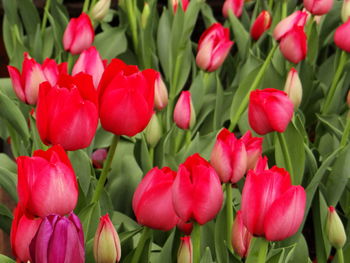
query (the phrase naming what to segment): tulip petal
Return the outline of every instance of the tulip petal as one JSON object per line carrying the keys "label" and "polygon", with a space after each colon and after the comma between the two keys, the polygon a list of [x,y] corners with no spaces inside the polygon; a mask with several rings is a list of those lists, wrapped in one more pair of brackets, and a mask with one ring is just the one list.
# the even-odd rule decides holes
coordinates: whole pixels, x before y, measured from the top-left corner
{"label": "tulip petal", "polygon": [[10,78],[11,78],[12,86],[17,96],[21,101],[26,102],[26,100],[24,92],[24,87],[21,81],[21,77],[20,73],[17,68],[16,68],[12,66],[7,66]]}

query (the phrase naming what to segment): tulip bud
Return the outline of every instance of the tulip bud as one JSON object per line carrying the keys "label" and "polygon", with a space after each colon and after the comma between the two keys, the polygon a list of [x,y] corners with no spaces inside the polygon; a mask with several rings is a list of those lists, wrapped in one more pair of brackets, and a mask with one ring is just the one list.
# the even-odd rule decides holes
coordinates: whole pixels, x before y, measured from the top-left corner
{"label": "tulip bud", "polygon": [[254,40],[258,40],[263,33],[271,26],[272,19],[270,14],[268,11],[264,10],[259,14],[259,15],[254,22],[250,31],[250,33],[252,37]]}
{"label": "tulip bud", "polygon": [[188,6],[189,2],[189,0],[172,0],[172,4],[174,13],[176,13],[179,3],[180,1],[181,3],[181,5],[184,12],[185,12]]}
{"label": "tulip bud", "polygon": [[248,231],[246,227],[243,223],[242,214],[243,213],[239,210],[236,215],[236,217],[233,224],[231,237],[232,239],[232,246],[234,250],[241,258],[245,258],[247,255],[252,237],[252,234]]}
{"label": "tulip bud", "polygon": [[143,29],[146,28],[148,20],[149,20],[149,18],[151,11],[148,3],[146,2],[145,1],[143,12],[142,10],[141,21],[141,25]]}
{"label": "tulip bud", "polygon": [[350,109],[350,91],[349,89],[347,96],[347,105]]}
{"label": "tulip bud", "polygon": [[145,137],[147,144],[153,148],[156,146],[160,139],[162,135],[162,128],[156,113],[153,113],[152,117],[148,125],[145,130]]}
{"label": "tulip bud", "polygon": [[196,120],[196,117],[194,109],[191,98],[191,94],[190,91],[182,91],[182,92],[178,100],[174,110],[174,121],[178,127],[185,130],[193,128],[194,125]]}
{"label": "tulip bud", "polygon": [[244,4],[244,0],[226,0],[223,6],[222,12],[224,17],[227,18],[228,18],[229,14],[229,10],[231,10],[233,14],[237,17],[240,17],[242,14]]}
{"label": "tulip bud", "polygon": [[93,7],[90,14],[92,19],[95,20],[99,21],[103,20],[106,15],[108,12],[111,4],[111,0],[99,0]]}
{"label": "tulip bud", "polygon": [[106,149],[98,149],[94,151],[91,156],[92,162],[94,166],[94,167],[98,168],[102,168],[103,167],[103,163],[107,157],[107,153],[108,153]]}
{"label": "tulip bud", "polygon": [[311,14],[316,15],[323,15],[329,12],[331,9],[333,5],[333,0],[304,0],[304,6]]}
{"label": "tulip bud", "polygon": [[350,15],[350,0],[344,0],[343,3],[341,11],[341,16],[342,20],[344,23],[349,19]]}
{"label": "tulip bud", "polygon": [[119,262],[121,255],[121,251],[120,240],[118,235],[110,219],[108,214],[101,217],[94,239],[93,252],[96,263],[112,263]]}
{"label": "tulip bud", "polygon": [[155,107],[157,110],[161,110],[167,106],[168,102],[168,92],[167,88],[164,83],[162,79],[160,74],[158,74],[158,75],[155,82],[155,92],[154,103]]}
{"label": "tulip bud", "polygon": [[296,26],[291,30],[281,39],[279,48],[284,57],[291,62],[296,64],[305,59],[307,52],[307,37],[303,29],[303,27],[297,26]]}
{"label": "tulip bud", "polygon": [[190,236],[184,236],[186,237],[181,237],[181,242],[178,253],[177,262],[178,263],[192,263],[193,261],[193,249],[192,245],[191,238]]}
{"label": "tulip bud", "polygon": [[342,222],[334,207],[330,206],[328,210],[328,213],[326,225],[326,233],[329,241],[332,246],[338,249],[342,248],[344,245],[346,241],[346,235],[344,227]]}
{"label": "tulip bud", "polygon": [[294,109],[297,109],[299,106],[301,102],[302,98],[302,86],[298,73],[295,69],[296,68],[293,68],[289,71],[288,76],[285,85],[284,90],[287,94],[290,99],[293,103],[294,105]]}
{"label": "tulip bud", "polygon": [[259,156],[259,158],[254,169],[252,169],[256,172],[261,172],[265,170],[268,170],[269,169],[268,164],[268,158],[266,156],[262,157],[264,156]]}
{"label": "tulip bud", "polygon": [[350,52],[350,33],[349,35],[350,29],[350,18],[349,20],[337,28],[334,35],[334,43],[341,49],[347,52]]}

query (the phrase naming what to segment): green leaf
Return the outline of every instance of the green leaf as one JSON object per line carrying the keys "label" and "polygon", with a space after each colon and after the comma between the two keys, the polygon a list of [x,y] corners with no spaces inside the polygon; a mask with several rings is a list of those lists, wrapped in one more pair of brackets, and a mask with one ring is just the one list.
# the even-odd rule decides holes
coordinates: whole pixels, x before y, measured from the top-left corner
{"label": "green leaf", "polygon": [[228,263],[229,261],[228,254],[228,250],[226,245],[225,238],[227,234],[226,213],[226,209],[222,209],[220,213],[218,215],[216,219],[215,226],[215,231],[214,235],[215,247],[216,259],[218,263]]}
{"label": "green leaf", "polygon": [[15,173],[13,173],[6,169],[2,167],[0,167],[0,185],[11,197],[14,201],[17,201],[17,187],[16,189],[17,181],[17,174]]}
{"label": "green leaf", "polygon": [[21,0],[19,5],[18,6],[19,10],[23,23],[23,25],[29,38],[29,44],[32,45],[34,41],[37,28],[40,28],[40,19],[39,14],[37,9],[32,1],[33,0]]}
{"label": "green leaf", "polygon": [[241,59],[245,59],[246,58],[250,43],[249,42],[250,38],[249,34],[235,15],[231,12],[229,12],[229,20],[234,34],[234,38],[237,44],[238,49]]}
{"label": "green leaf", "polygon": [[216,100],[214,113],[213,130],[219,130],[222,126],[222,125],[225,120],[223,119],[225,111],[227,111],[224,104],[224,95],[223,88],[220,81],[220,79],[217,74],[216,77]]}
{"label": "green leaf", "polygon": [[4,230],[7,234],[10,234],[13,217],[11,211],[5,206],[1,204],[0,205],[0,228]]}
{"label": "green leaf", "polygon": [[1,153],[0,154],[0,159],[1,167],[8,170],[9,171],[15,174],[17,173],[17,166],[15,161],[10,158],[7,154]]}
{"label": "green leaf", "polygon": [[314,65],[316,62],[318,56],[319,40],[320,39],[318,35],[319,35],[317,28],[317,23],[314,21],[312,21],[311,26],[310,24],[311,28],[309,35],[308,36],[308,48],[307,57],[311,64]]}
{"label": "green leaf", "polygon": [[99,204],[97,203],[93,203],[82,209],[82,211],[78,215],[82,223],[83,228],[84,232],[84,236],[85,242],[93,237],[94,237],[99,221],[100,216],[101,216]]}
{"label": "green leaf", "polygon": [[138,140],[136,144],[135,143],[134,154],[135,158],[143,172],[145,175],[151,168],[152,170],[152,165],[148,148],[145,138],[145,137],[142,133],[141,140]]}
{"label": "green leaf", "polygon": [[3,263],[16,263],[16,261],[4,255],[1,255],[0,253],[0,262]]}
{"label": "green leaf", "polygon": [[266,245],[265,242],[269,242],[264,239],[265,238],[254,237],[252,239],[249,247],[248,256],[245,262],[248,263],[254,263],[258,262],[259,254],[261,247]]}
{"label": "green leaf", "polygon": [[200,263],[212,263],[214,262],[212,258],[211,252],[209,247],[206,247],[204,254],[201,259]]}
{"label": "green leaf", "polygon": [[158,29],[157,34],[157,47],[159,59],[161,64],[167,80],[171,79],[170,78],[171,66],[171,54],[170,50],[171,30],[169,14],[168,10],[164,9],[159,21]]}
{"label": "green leaf", "polygon": [[172,255],[173,251],[174,253],[175,244],[179,242],[176,242],[175,236],[176,236],[178,240],[180,238],[174,234],[177,232],[174,229],[169,236],[162,249],[160,254],[158,255],[156,261],[153,263],[175,262],[174,261]]}
{"label": "green leaf", "polygon": [[111,217],[111,221],[112,221],[114,225],[118,225],[123,224],[126,228],[127,229],[133,230],[138,229],[136,230],[140,231],[140,226],[132,219],[124,214],[117,211],[113,211],[113,213]]}
{"label": "green leaf", "polygon": [[81,189],[86,197],[90,186],[91,177],[91,173],[92,169],[91,160],[84,150],[76,150],[78,151],[73,151],[69,152],[69,159],[70,159],[76,175],[78,179]]}
{"label": "green leaf", "polygon": [[137,229],[133,230],[120,233],[119,236],[121,244],[122,244],[127,241],[131,238],[133,237],[141,231],[142,231],[142,229],[144,228],[140,227]]}
{"label": "green leaf", "polygon": [[123,53],[127,50],[127,40],[125,34],[125,28],[120,27],[116,27],[114,28],[110,28],[107,30],[96,35],[94,42],[94,44],[99,51],[102,58],[106,59],[110,59],[114,58]]}

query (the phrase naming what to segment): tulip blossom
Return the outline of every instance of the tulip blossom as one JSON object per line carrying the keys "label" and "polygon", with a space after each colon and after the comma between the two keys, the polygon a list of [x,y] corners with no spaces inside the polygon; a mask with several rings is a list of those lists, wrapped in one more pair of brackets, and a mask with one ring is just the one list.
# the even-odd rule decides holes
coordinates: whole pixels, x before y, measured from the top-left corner
{"label": "tulip blossom", "polygon": [[275,41],[280,41],[284,36],[296,26],[304,27],[308,16],[307,12],[300,11],[298,10],[284,19],[279,22],[276,26],[273,32],[273,37],[277,40]]}
{"label": "tulip blossom", "polygon": [[280,133],[285,131],[287,127],[293,116],[294,109],[294,105],[285,92],[278,90],[269,88],[269,89],[251,91],[250,98],[249,102],[248,113],[249,124],[255,132],[261,135],[274,131],[280,132]]}
{"label": "tulip blossom", "polygon": [[342,21],[345,23],[349,18],[350,16],[350,0],[344,0],[342,5],[341,14]]}
{"label": "tulip blossom", "polygon": [[182,91],[175,107],[174,112],[174,121],[178,127],[185,130],[193,128],[194,125],[196,120],[196,117],[194,109],[191,98],[191,94],[190,91]]}
{"label": "tulip blossom", "polygon": [[236,217],[233,224],[231,242],[232,240],[232,246],[234,250],[241,258],[245,258],[247,255],[252,237],[253,237],[251,233],[247,230],[246,226],[243,223],[242,215],[242,211],[239,210],[236,214]]}
{"label": "tulip blossom", "polygon": [[100,118],[102,127],[106,130],[118,135],[122,135],[133,136],[144,130],[152,117],[154,104],[154,99],[155,81],[158,73],[150,68],[140,72],[137,66],[128,65],[118,59],[114,59],[106,68],[99,85]]}
{"label": "tulip blossom", "polygon": [[252,37],[254,40],[258,40],[263,33],[270,28],[272,20],[271,16],[269,12],[265,10],[263,10],[256,19],[253,24],[251,28],[250,33]]}
{"label": "tulip blossom", "polygon": [[138,223],[152,228],[167,231],[175,227],[179,219],[174,210],[172,196],[172,188],[176,174],[177,173],[166,167],[159,169],[156,166],[147,173],[138,186],[134,194],[132,204]]}
{"label": "tulip blossom", "polygon": [[174,13],[176,13],[179,3],[180,2],[181,2],[181,6],[184,12],[185,12],[189,4],[189,0],[172,0],[172,4]]}
{"label": "tulip blossom", "polygon": [[72,70],[72,74],[75,75],[81,72],[91,75],[93,79],[93,83],[96,90],[105,68],[105,67],[103,62],[97,49],[93,46],[88,49],[85,50],[81,53]]}
{"label": "tulip blossom", "polygon": [[38,150],[34,152],[33,157],[21,156],[17,158],[18,174],[18,185],[17,187],[20,204],[26,213],[35,216],[43,217],[52,214],[64,215],[71,212],[75,208],[78,198],[78,186],[75,174],[67,155],[61,146],[55,145],[46,151]]}
{"label": "tulip blossom", "polygon": [[247,170],[250,169],[254,169],[258,161],[259,157],[262,153],[262,148],[263,138],[259,137],[253,137],[251,131],[249,130],[241,137],[241,141],[243,141],[247,154]]}
{"label": "tulip blossom", "polygon": [[222,130],[217,137],[217,139],[211,154],[211,158],[210,162],[213,167],[216,171],[220,178],[221,182],[228,183],[226,182],[236,183],[243,177],[246,172],[247,168],[247,154],[244,142],[241,140],[236,139],[234,133],[230,133],[228,129],[222,129]]}
{"label": "tulip blossom", "polygon": [[41,84],[39,94],[38,105],[36,111],[37,126],[39,134],[42,140],[47,145],[51,145],[60,144],[66,150],[75,150],[85,148],[89,146],[95,134],[98,123],[98,114],[97,91],[94,89],[91,76],[83,73],[73,76],[61,75],[56,87],[47,82]]}
{"label": "tulip blossom", "polygon": [[325,231],[330,244],[334,247],[338,249],[343,247],[345,245],[346,241],[346,234],[343,223],[342,222],[334,207],[330,206],[328,210],[328,212]]}
{"label": "tulip blossom", "polygon": [[28,215],[24,214],[24,212],[19,204],[14,211],[14,218],[12,222],[11,232],[10,236],[11,244],[12,251],[16,259],[21,262],[26,262],[32,260],[30,256],[29,247],[30,243],[35,235],[39,227],[42,220],[41,218],[34,218]]}
{"label": "tulip blossom", "polygon": [[341,49],[347,52],[350,52],[350,33],[349,35],[350,29],[350,18],[349,20],[337,28],[334,34],[334,43]]}
{"label": "tulip blossom", "polygon": [[242,14],[244,4],[244,0],[226,0],[224,3],[222,10],[223,16],[228,19],[229,13],[230,10],[236,17],[240,17]]}
{"label": "tulip blossom", "polygon": [[228,54],[234,42],[230,40],[230,34],[228,28],[224,28],[220,23],[215,23],[207,29],[201,36],[199,40],[197,51],[196,62],[198,66],[205,71],[212,72],[218,69],[222,65]]}
{"label": "tulip blossom", "polygon": [[18,69],[12,66],[7,66],[8,70],[11,80],[13,88],[18,98],[25,103],[34,105],[37,103],[37,99],[39,90],[39,86],[42,82],[49,81],[51,85],[55,85],[57,81],[59,74],[67,73],[67,63],[65,62],[58,65],[54,60],[47,58],[44,61],[42,65],[38,63],[25,52],[24,55],[24,59],[22,65],[22,73],[20,73]]}
{"label": "tulip blossom", "polygon": [[306,58],[307,50],[307,37],[304,31],[303,27],[297,26],[296,26],[291,30],[281,39],[280,44],[280,50],[286,59],[295,64],[299,63],[300,61],[305,59]]}
{"label": "tulip blossom", "polygon": [[178,252],[177,259],[177,263],[192,263],[193,261],[193,248],[190,236],[183,236],[185,237],[181,237],[181,241]]}
{"label": "tulip blossom", "polygon": [[92,162],[94,166],[94,167],[98,168],[102,168],[103,166],[104,161],[106,160],[107,156],[108,153],[106,149],[102,148],[103,149],[98,149],[93,152],[91,156]]}
{"label": "tulip blossom", "polygon": [[86,49],[90,47],[93,42],[94,38],[94,30],[90,19],[88,15],[83,13],[77,18],[72,18],[69,22],[65,30],[63,37],[63,43],[64,49],[74,55],[79,54]]}
{"label": "tulip blossom", "polygon": [[287,94],[290,99],[293,103],[294,104],[294,108],[297,109],[299,106],[301,102],[302,98],[302,86],[298,73],[295,68],[293,68],[289,71],[288,76],[285,85],[284,90]]}
{"label": "tulip blossom", "polygon": [[200,224],[204,224],[214,218],[221,208],[223,200],[223,194],[219,178],[212,166],[198,154],[194,154],[186,159],[184,163],[179,166],[179,169],[173,185],[173,202],[176,214],[185,222],[187,222],[191,219],[193,219]]}
{"label": "tulip blossom", "polygon": [[83,229],[79,219],[73,212],[67,217],[63,217],[56,215],[50,215],[44,218],[37,232],[30,245],[30,254],[33,261],[31,262],[40,263],[65,263],[69,262],[80,263],[85,263],[84,238]]}
{"label": "tulip blossom", "polygon": [[262,157],[264,156],[259,156],[259,158],[254,169],[252,169],[256,172],[260,172],[266,170],[268,170],[269,169],[268,164],[268,158],[266,156]]}
{"label": "tulip blossom", "polygon": [[311,14],[316,15],[322,15],[326,14],[332,9],[333,5],[333,0],[303,0],[304,6]]}
{"label": "tulip blossom", "polygon": [[154,105],[157,110],[161,110],[167,106],[168,102],[168,91],[162,79],[160,74],[158,72],[157,77],[155,83],[155,90]]}
{"label": "tulip blossom", "polygon": [[121,251],[120,240],[118,235],[110,219],[108,214],[101,217],[97,230],[95,234],[93,248],[93,252],[96,263],[112,263],[119,262],[121,257]]}
{"label": "tulip blossom", "polygon": [[289,173],[285,169],[274,166],[270,170],[260,171],[249,170],[242,192],[242,201],[241,206],[243,221],[249,232],[257,236],[263,236],[270,241],[279,241],[287,238],[293,235],[297,232],[304,217],[306,202],[306,194],[304,189],[300,186],[295,186],[291,185],[291,181]]}

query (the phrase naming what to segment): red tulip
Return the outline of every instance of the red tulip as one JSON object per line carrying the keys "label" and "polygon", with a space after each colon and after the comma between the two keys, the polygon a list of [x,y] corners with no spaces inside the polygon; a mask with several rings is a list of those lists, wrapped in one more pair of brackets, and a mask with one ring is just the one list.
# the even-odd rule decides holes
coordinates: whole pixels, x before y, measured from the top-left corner
{"label": "red tulip", "polygon": [[241,206],[243,221],[249,232],[258,236],[265,236],[268,241],[277,241],[285,239],[293,235],[297,232],[300,225],[304,217],[306,201],[306,194],[304,189],[300,186],[292,186],[289,174],[286,170],[274,166],[269,170],[256,172],[252,170],[249,171],[243,189]]}
{"label": "red tulip", "polygon": [[12,66],[7,66],[8,70],[12,83],[13,88],[18,98],[25,103],[33,105],[37,103],[38,92],[40,83],[47,81],[49,81],[51,85],[55,85],[57,81],[59,74],[67,73],[67,63],[62,63],[58,65],[54,60],[47,58],[44,61],[42,65],[38,63],[25,52],[22,67],[22,75],[18,69]]}
{"label": "red tulip", "polygon": [[311,14],[316,15],[322,15],[326,14],[332,9],[333,5],[333,0],[303,0],[304,6]]}
{"label": "red tulip", "polygon": [[305,59],[306,58],[307,50],[307,37],[303,29],[303,27],[297,26],[296,26],[291,30],[281,39],[280,44],[280,50],[284,57],[291,62],[296,64]]}
{"label": "red tulip", "polygon": [[152,69],[148,69],[143,71],[139,71],[138,67],[129,65],[118,59],[114,59],[106,68],[100,82],[99,89],[100,115],[101,124],[104,129],[118,135],[122,135],[133,136],[145,129],[153,114],[154,100],[155,80],[158,73]]}
{"label": "red tulip", "polygon": [[214,218],[221,208],[223,200],[223,194],[219,178],[215,171],[207,161],[202,158],[199,154],[194,154],[186,159],[184,163],[180,165],[176,178],[173,185],[173,202],[176,214],[185,222],[193,219],[200,224],[204,224]]}
{"label": "red tulip", "polygon": [[36,112],[37,125],[40,137],[46,145],[55,144],[60,144],[66,150],[75,150],[85,148],[89,146],[95,134],[98,123],[98,114],[97,91],[94,89],[91,76],[81,73],[72,77],[68,75],[61,75],[56,87],[47,82],[41,84],[39,94],[38,104]]}
{"label": "red tulip", "polygon": [[257,133],[261,135],[274,131],[280,132],[284,132],[287,127],[293,116],[294,109],[294,105],[288,97],[286,93],[282,91],[274,89],[266,89],[262,90],[255,90],[250,93],[250,98],[248,112],[249,123],[253,130]]}
{"label": "red tulip", "polygon": [[19,204],[14,211],[14,218],[12,222],[11,233],[10,235],[12,251],[14,255],[19,262],[23,262],[32,261],[30,255],[29,246],[39,227],[42,220],[41,218],[34,218],[28,215],[25,215]]}
{"label": "red tulip", "polygon": [[51,215],[44,218],[37,232],[30,245],[30,253],[31,257],[35,263],[85,263],[84,238],[83,229],[79,219],[75,214],[71,213],[68,217],[61,217],[57,215]]}
{"label": "red tulip", "polygon": [[252,235],[247,229],[245,225],[243,224],[242,213],[240,209],[236,214],[236,217],[233,224],[232,231],[232,246],[234,250],[241,258],[245,258],[247,256],[251,240],[253,236]]}
{"label": "red tulip", "polygon": [[229,14],[229,10],[231,10],[233,14],[237,17],[240,17],[242,14],[244,4],[244,0],[226,0],[224,3],[222,10],[223,16],[226,18],[228,18]]}
{"label": "red tulip", "polygon": [[262,153],[262,148],[263,138],[259,137],[253,137],[251,132],[249,129],[242,137],[241,139],[244,143],[247,154],[247,170],[249,169],[253,169],[256,165],[258,160]]}
{"label": "red tulip", "polygon": [[189,4],[189,0],[177,0],[172,0],[172,4],[174,13],[176,13],[179,3],[181,1],[181,6],[184,12],[186,11]]}
{"label": "red tulip", "polygon": [[105,68],[105,67],[100,55],[96,48],[93,46],[88,49],[85,50],[81,53],[72,70],[72,74],[75,75],[81,72],[91,75],[93,79],[93,83],[96,90]]}
{"label": "red tulip", "polygon": [[268,158],[265,156],[260,156],[257,163],[256,164],[255,168],[254,169],[255,172],[260,172],[266,170],[268,170],[269,169],[268,164]]}
{"label": "red tulip", "polygon": [[180,218],[177,224],[177,228],[182,231],[185,235],[190,235],[193,229],[193,223],[191,222],[186,222],[184,221]]}
{"label": "red tulip", "polygon": [[254,40],[258,40],[263,33],[270,28],[272,20],[271,16],[269,12],[265,10],[263,10],[256,19],[253,24],[251,28],[250,33],[252,37]]}
{"label": "red tulip", "polygon": [[196,64],[202,69],[209,72],[213,72],[221,66],[226,58],[234,42],[230,40],[230,36],[229,29],[224,27],[219,23],[215,23],[207,29],[202,35],[199,40],[197,51]]}
{"label": "red tulip", "polygon": [[46,151],[38,150],[34,152],[33,157],[21,156],[17,158],[18,174],[18,188],[19,201],[25,212],[34,216],[44,217],[51,214],[64,215],[71,212],[75,208],[78,198],[78,187],[76,177],[70,162],[65,152],[61,146],[57,145]]}
{"label": "red tulip", "polygon": [[72,18],[69,22],[65,30],[63,37],[63,41],[64,49],[72,54],[79,54],[86,49],[90,47],[94,39],[94,30],[90,19],[88,15],[83,13],[77,18]]}
{"label": "red tulip", "polygon": [[96,263],[114,263],[120,261],[121,253],[120,239],[110,219],[108,214],[101,217],[97,230],[95,234],[93,248],[93,252]]}
{"label": "red tulip", "polygon": [[350,29],[350,19],[348,19],[348,21],[337,28],[334,35],[334,43],[341,49],[347,52],[350,52],[350,33],[349,35]]}
{"label": "red tulip", "polygon": [[174,121],[178,127],[185,130],[193,128],[194,125],[196,120],[196,117],[194,109],[191,98],[191,94],[190,91],[182,91],[176,104],[174,111]]}
{"label": "red tulip", "polygon": [[279,41],[290,31],[296,26],[304,27],[305,24],[308,16],[307,12],[300,11],[298,10],[284,19],[279,22],[276,26],[273,32],[273,37],[278,41]]}
{"label": "red tulip", "polygon": [[213,167],[216,171],[220,178],[221,182],[228,183],[226,182],[236,183],[243,177],[246,172],[247,168],[247,154],[244,142],[241,140],[236,139],[235,135],[226,129],[222,129],[222,130],[217,137],[217,139],[211,154],[211,158],[210,162]]}
{"label": "red tulip", "polygon": [[138,186],[134,194],[132,204],[138,223],[152,228],[167,231],[175,227],[179,219],[174,210],[172,196],[172,188],[176,174],[176,172],[172,171],[170,168],[166,167],[159,169],[155,167],[147,173]]}

